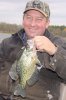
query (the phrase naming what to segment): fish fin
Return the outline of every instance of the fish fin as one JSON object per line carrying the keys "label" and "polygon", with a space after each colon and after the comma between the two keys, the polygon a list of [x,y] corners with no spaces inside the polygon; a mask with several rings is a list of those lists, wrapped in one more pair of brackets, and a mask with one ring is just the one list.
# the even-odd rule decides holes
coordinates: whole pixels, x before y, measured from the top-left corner
{"label": "fish fin", "polygon": [[18,79],[18,75],[16,70],[17,62],[16,60],[12,65],[12,66],[9,72],[9,76],[12,77],[10,78],[16,81]]}
{"label": "fish fin", "polygon": [[27,84],[30,86],[33,86],[39,79],[39,73],[37,69],[33,74],[29,80],[27,80]]}
{"label": "fish fin", "polygon": [[15,88],[14,95],[18,96],[22,96],[20,97],[25,98],[26,96],[26,89],[24,88],[23,90],[22,87],[19,83]]}

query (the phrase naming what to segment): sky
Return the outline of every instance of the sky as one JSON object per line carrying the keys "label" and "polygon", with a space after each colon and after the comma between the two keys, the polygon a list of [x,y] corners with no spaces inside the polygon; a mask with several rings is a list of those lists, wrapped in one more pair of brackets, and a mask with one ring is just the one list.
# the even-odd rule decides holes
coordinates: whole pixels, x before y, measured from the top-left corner
{"label": "sky", "polygon": [[[29,0],[0,0],[0,22],[7,22],[5,23],[15,24],[22,25],[23,13],[24,10],[27,2]],[[50,19],[50,25],[65,25],[66,27],[66,0],[42,0],[40,1],[44,1],[48,3],[49,5],[51,14]]]}

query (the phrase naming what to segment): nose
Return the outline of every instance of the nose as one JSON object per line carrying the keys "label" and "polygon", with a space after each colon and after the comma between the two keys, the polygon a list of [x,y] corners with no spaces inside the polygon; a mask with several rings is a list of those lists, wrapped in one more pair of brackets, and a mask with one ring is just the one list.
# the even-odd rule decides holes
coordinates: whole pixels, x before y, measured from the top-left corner
{"label": "nose", "polygon": [[36,25],[36,23],[35,19],[32,19],[31,24],[32,27]]}

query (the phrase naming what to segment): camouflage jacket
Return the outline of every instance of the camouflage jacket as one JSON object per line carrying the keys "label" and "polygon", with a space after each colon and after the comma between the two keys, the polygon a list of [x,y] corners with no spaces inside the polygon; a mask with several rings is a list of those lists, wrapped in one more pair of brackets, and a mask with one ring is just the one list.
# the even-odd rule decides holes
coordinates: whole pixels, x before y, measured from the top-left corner
{"label": "camouflage jacket", "polygon": [[[43,66],[43,67],[40,72],[39,79],[39,81],[35,85],[31,87],[27,86],[27,96],[26,100],[58,100],[60,95],[60,83],[65,82],[66,80],[66,41],[60,37],[52,35],[47,29],[44,34],[44,35],[52,41],[58,48],[57,52],[52,56],[51,56],[44,52],[45,53],[38,51],[38,57],[41,62],[41,63]],[[12,34],[12,36],[10,38],[4,39],[0,45],[0,94],[4,95],[5,96],[10,96],[12,94],[10,90],[11,88],[11,84],[12,86],[16,83],[13,82],[13,85],[9,77],[9,71],[12,65],[16,59],[19,59],[21,50],[22,50],[21,48],[26,45],[26,38],[24,29],[21,29],[20,31],[14,34]],[[20,100],[19,98],[18,100]]]}

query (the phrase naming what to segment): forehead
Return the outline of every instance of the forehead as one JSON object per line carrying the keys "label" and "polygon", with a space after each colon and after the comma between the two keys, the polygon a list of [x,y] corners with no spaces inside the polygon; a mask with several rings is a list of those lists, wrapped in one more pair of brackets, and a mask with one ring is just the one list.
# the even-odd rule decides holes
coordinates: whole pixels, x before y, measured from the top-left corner
{"label": "forehead", "polygon": [[42,13],[36,10],[27,10],[29,11],[25,12],[26,15],[29,15],[34,16],[32,15],[40,17],[45,17]]}

